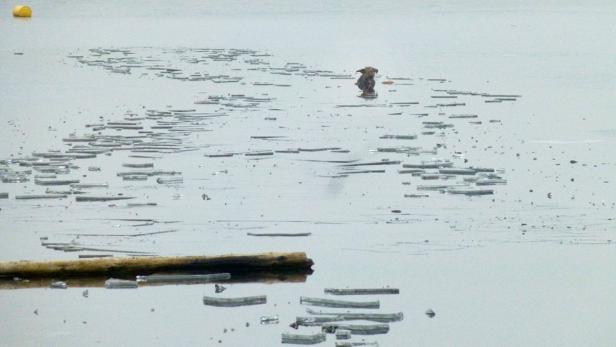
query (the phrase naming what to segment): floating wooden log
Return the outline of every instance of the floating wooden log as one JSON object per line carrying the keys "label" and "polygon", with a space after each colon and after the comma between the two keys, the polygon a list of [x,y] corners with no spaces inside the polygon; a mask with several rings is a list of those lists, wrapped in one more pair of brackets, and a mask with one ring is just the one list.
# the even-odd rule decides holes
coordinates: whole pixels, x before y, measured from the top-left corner
{"label": "floating wooden log", "polygon": [[321,343],[326,341],[326,336],[324,333],[320,333],[309,335],[294,334],[282,333],[282,344],[296,344],[309,345]]}
{"label": "floating wooden log", "polygon": [[204,296],[203,301],[204,305],[212,306],[225,307],[234,307],[251,305],[266,304],[267,300],[265,295],[258,296],[254,296],[233,298],[225,298]]}
{"label": "floating wooden log", "polygon": [[300,299],[300,304],[304,304],[316,306],[330,307],[341,308],[362,308],[377,309],[381,306],[379,301],[360,302],[326,299],[306,297],[301,296]]}
{"label": "floating wooden log", "polygon": [[9,197],[9,193],[5,192],[1,193],[0,194],[0,199],[7,199]]}
{"label": "floating wooden log", "polygon": [[325,288],[324,291],[326,294],[339,295],[362,295],[383,294],[399,294],[399,289],[395,288],[355,288],[347,289]]}
{"label": "floating wooden log", "polygon": [[165,257],[138,257],[48,261],[22,261],[0,262],[0,277],[22,277],[26,278],[39,277],[53,277],[57,278],[102,275],[110,276],[127,275],[144,275],[156,273],[186,271],[197,271],[228,272],[232,274],[265,271],[274,271],[294,273],[312,273],[311,267],[314,262],[302,252],[288,253],[273,253],[268,253],[241,255],[199,256]]}

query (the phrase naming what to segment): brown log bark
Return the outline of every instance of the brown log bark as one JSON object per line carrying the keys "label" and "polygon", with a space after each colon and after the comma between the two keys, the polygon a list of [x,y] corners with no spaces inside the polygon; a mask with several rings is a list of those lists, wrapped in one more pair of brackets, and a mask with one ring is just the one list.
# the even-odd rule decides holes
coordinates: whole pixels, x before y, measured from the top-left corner
{"label": "brown log bark", "polygon": [[313,261],[302,252],[293,253],[268,253],[241,255],[237,254],[214,256],[149,257],[103,258],[96,259],[41,261],[20,261],[0,262],[0,277],[20,277],[25,278],[48,277],[54,277],[58,278],[101,275],[110,276],[145,275],[163,272],[179,272],[183,271],[202,272],[214,272],[245,273],[264,271],[300,272],[311,273],[311,268]]}

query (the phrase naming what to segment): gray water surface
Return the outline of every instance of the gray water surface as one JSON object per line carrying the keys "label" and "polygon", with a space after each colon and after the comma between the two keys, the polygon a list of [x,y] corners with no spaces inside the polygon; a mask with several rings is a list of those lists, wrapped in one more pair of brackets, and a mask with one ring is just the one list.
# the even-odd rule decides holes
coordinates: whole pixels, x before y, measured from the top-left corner
{"label": "gray water surface", "polygon": [[[404,321],[392,323],[389,334],[364,337],[383,346],[435,345],[490,346],[611,346],[616,339],[613,327],[614,299],[614,164],[616,89],[616,8],[611,2],[505,3],[458,2],[454,5],[429,5],[419,2],[378,3],[342,1],[334,4],[261,2],[248,4],[241,2],[33,2],[31,20],[10,18],[11,4],[0,3],[0,111],[3,170],[25,171],[16,159],[29,158],[34,152],[65,151],[74,147],[62,139],[96,133],[88,124],[126,121],[130,118],[187,151],[139,153],[132,148],[71,161],[74,167],[57,178],[79,179],[81,183],[107,183],[109,188],[84,188],[90,196],[124,194],[136,198],[124,201],[81,203],[72,195],[60,200],[15,200],[16,195],[45,193],[46,187],[34,183],[35,172],[25,175],[29,182],[0,184],[10,198],[0,200],[0,259],[73,259],[95,251],[65,252],[41,246],[41,241],[70,243],[76,246],[164,255],[216,254],[273,251],[305,251],[315,261],[314,272],[305,282],[228,284],[228,296],[268,294],[268,304],[234,309],[203,306],[202,295],[214,295],[213,285],[170,285],[115,291],[93,286],[85,299],[77,286],[62,291],[43,288],[0,290],[1,334],[5,345],[180,345],[277,346],[296,316],[306,315],[298,296],[323,296],[323,287],[398,287],[401,295],[381,297],[381,312],[404,312]],[[418,186],[441,184],[479,188],[459,175],[429,180],[399,172],[404,164],[447,159],[457,167],[492,168],[507,183],[488,187],[495,194],[472,197],[447,193],[447,189],[424,191]],[[116,172],[131,170],[121,164],[151,162],[157,170],[181,171],[182,183],[158,184],[155,177],[142,181],[124,181]],[[162,124],[147,111],[189,110],[214,116],[194,122],[182,131],[150,128]],[[377,100],[362,100],[354,84],[355,70],[366,65],[378,66]],[[310,237],[284,238],[250,237],[246,233],[310,233]],[[174,230],[144,237],[93,237],[84,234],[129,234]],[[344,168],[340,164],[377,162],[386,159],[401,164]],[[138,130],[101,129],[103,135],[138,136]],[[278,314],[279,325],[259,325],[259,317]],[[231,61],[211,59],[212,48],[235,56]],[[485,95],[517,95],[511,100],[492,103]],[[378,152],[383,148],[416,147],[407,153]],[[138,62],[127,69],[124,62],[107,58],[129,57]],[[418,135],[414,140],[381,138],[385,135]],[[425,122],[442,122],[453,127],[427,129]],[[275,152],[298,149],[337,148],[323,151]],[[260,151],[273,151],[271,156],[245,156]],[[126,204],[151,202],[157,206],[131,207]],[[163,73],[153,68],[179,69],[180,73]],[[431,320],[423,313],[429,308],[437,313]],[[208,157],[219,153],[235,153],[232,157]],[[371,173],[347,173],[358,170],[385,170]],[[449,118],[468,113],[478,118]],[[316,332],[317,328],[301,328],[300,333]],[[144,223],[124,219],[151,219]]]}

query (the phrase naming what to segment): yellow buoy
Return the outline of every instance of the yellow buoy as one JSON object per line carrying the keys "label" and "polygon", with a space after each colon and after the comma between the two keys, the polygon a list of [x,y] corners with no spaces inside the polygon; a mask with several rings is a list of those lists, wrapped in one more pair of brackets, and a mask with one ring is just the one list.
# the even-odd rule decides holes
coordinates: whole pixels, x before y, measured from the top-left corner
{"label": "yellow buoy", "polygon": [[13,8],[13,16],[16,17],[31,17],[32,15],[32,9],[28,6],[22,5],[18,5]]}

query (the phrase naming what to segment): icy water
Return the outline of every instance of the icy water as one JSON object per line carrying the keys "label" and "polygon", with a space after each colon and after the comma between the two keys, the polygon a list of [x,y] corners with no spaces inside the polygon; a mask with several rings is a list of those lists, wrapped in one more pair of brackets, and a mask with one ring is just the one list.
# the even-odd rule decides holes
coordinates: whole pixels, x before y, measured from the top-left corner
{"label": "icy water", "polygon": [[[2,344],[14,346],[67,345],[184,345],[279,346],[282,333],[317,333],[318,327],[289,328],[296,316],[308,316],[299,296],[327,297],[322,290],[328,287],[400,287],[400,295],[351,297],[356,300],[381,300],[380,313],[403,312],[404,320],[391,323],[387,334],[352,337],[352,341],[378,342],[380,346],[545,346],[610,346],[614,344],[615,281],[615,177],[616,103],[616,6],[609,2],[543,4],[459,2],[455,5],[345,1],[324,5],[304,1],[291,4],[226,2],[65,2],[32,2],[33,19],[20,20],[10,17],[11,4],[0,4],[0,113],[2,145],[0,149],[0,193],[9,193],[0,203],[0,259],[74,259],[86,254],[196,255],[272,251],[305,251],[315,262],[313,275],[285,282],[229,283],[223,296],[268,295],[268,304],[235,308],[204,306],[202,296],[214,296],[214,284],[149,286],[119,291],[90,286],[87,299],[76,281],[64,290],[14,283],[0,290]],[[368,64],[379,68],[376,100],[359,99],[355,71]],[[125,196],[133,199],[102,202],[80,202],[77,196]],[[253,237],[247,233],[311,233],[305,237]],[[22,200],[15,197],[67,192],[66,198]],[[55,180],[72,180],[103,187],[44,185]],[[260,325],[260,316],[279,315],[279,324]],[[133,168],[130,164],[151,164],[154,168]],[[430,308],[437,314],[431,319],[424,313]],[[332,334],[323,345],[334,345]]]}

